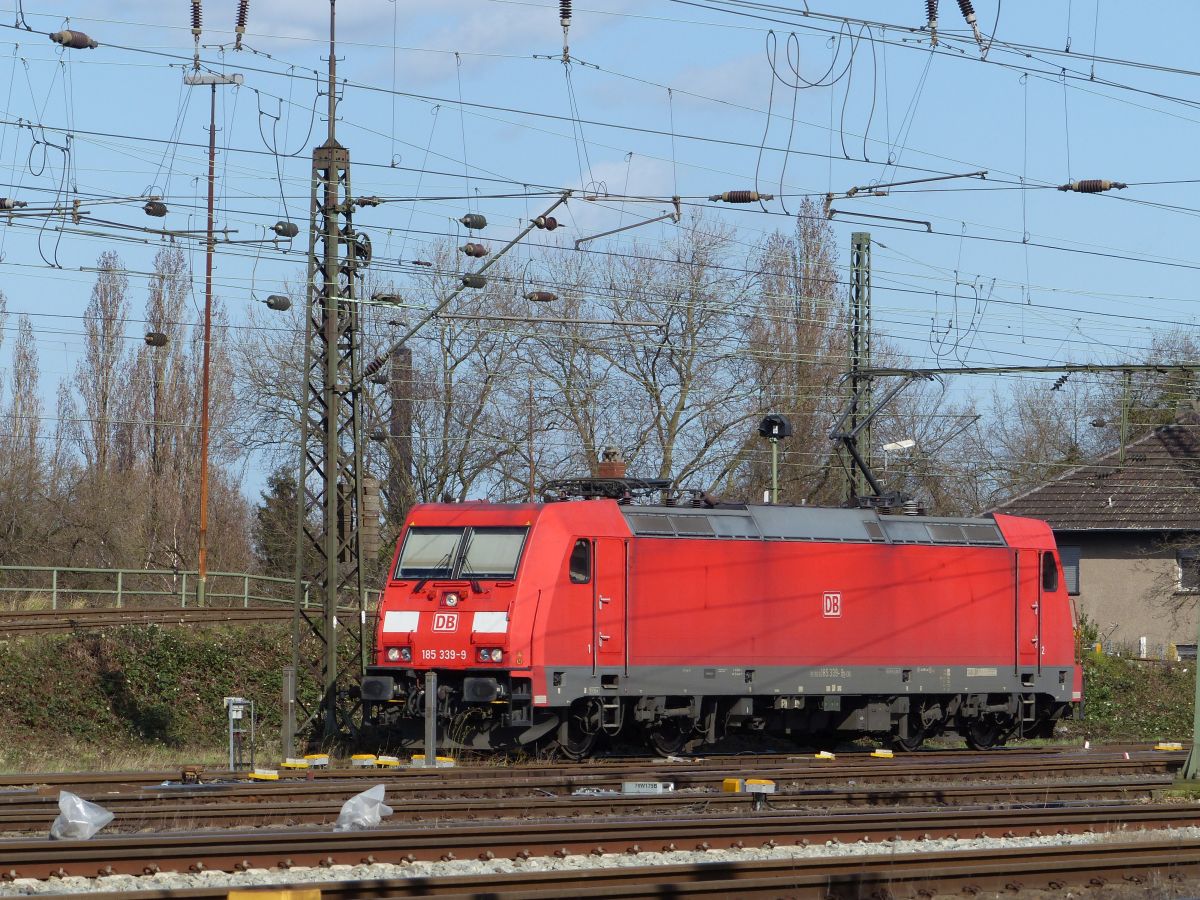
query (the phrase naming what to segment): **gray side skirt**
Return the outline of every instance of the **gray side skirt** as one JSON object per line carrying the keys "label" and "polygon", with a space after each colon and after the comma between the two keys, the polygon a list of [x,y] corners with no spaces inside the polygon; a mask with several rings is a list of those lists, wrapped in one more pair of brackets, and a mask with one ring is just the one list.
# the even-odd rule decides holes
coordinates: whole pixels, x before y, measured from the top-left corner
{"label": "gray side skirt", "polygon": [[[843,696],[907,696],[1000,693],[1041,693],[1064,703],[1071,700],[1075,666],[1016,669],[1012,667],[976,666],[920,667],[823,666],[819,667],[690,667],[656,666],[631,667],[627,673],[620,669],[573,667],[559,669],[546,667],[547,694],[543,703],[552,707],[564,706],[581,697],[596,696],[640,697],[645,696],[677,696],[791,698]],[[535,706],[543,706],[542,696],[536,696]]]}

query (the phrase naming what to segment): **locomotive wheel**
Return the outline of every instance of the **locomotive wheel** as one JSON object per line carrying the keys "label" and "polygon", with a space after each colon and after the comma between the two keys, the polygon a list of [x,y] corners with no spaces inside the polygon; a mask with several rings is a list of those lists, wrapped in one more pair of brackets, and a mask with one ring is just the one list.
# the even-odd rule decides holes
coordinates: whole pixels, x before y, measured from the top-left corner
{"label": "locomotive wheel", "polygon": [[584,700],[575,702],[567,712],[558,732],[558,749],[566,758],[578,761],[586,758],[591,755],[602,732],[598,705],[593,701]]}
{"label": "locomotive wheel", "polygon": [[1008,723],[1003,720],[990,717],[986,719],[980,718],[972,719],[963,730],[963,735],[969,748],[978,751],[988,750],[1003,745],[1007,737]]}
{"label": "locomotive wheel", "polygon": [[646,738],[652,748],[657,752],[664,755],[670,755],[678,753],[684,748],[691,737],[694,724],[692,720],[680,717],[667,717],[656,722],[646,728]]}

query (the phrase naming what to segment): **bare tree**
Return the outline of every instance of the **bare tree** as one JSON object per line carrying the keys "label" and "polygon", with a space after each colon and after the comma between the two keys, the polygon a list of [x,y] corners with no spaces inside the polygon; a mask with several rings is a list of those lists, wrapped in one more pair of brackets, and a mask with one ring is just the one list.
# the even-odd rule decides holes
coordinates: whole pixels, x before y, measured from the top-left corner
{"label": "bare tree", "polygon": [[640,473],[674,481],[711,486],[726,474],[730,457],[736,453],[755,408],[755,389],[746,366],[744,309],[749,301],[749,287],[732,255],[734,234],[697,216],[687,221],[666,249],[666,259],[638,252],[608,259],[594,288],[599,296],[598,307],[622,322],[658,322],[653,328],[619,326],[615,339],[600,343],[593,351],[610,364],[618,379],[610,392],[614,398],[601,407],[601,421]]}
{"label": "bare tree", "polygon": [[[812,200],[804,199],[791,233],[775,232],[764,241],[755,258],[755,304],[749,330],[754,379],[759,388],[758,411],[785,414],[793,426],[794,434],[781,448],[780,495],[785,502],[841,501],[844,482],[837,470],[828,433],[844,395],[838,379],[846,369],[847,325],[845,293],[839,286],[837,253],[832,230]],[[742,493],[757,493],[752,487],[767,484],[767,455],[760,438],[753,434],[743,446]]]}
{"label": "bare tree", "polygon": [[[44,524],[41,508],[45,485],[44,481],[41,419],[42,409],[39,393],[39,365],[33,330],[28,316],[21,316],[12,356],[12,374],[8,407],[0,418],[0,558],[6,562],[26,558],[31,554],[40,554],[44,541]],[[3,300],[0,296],[0,327],[3,323]]]}

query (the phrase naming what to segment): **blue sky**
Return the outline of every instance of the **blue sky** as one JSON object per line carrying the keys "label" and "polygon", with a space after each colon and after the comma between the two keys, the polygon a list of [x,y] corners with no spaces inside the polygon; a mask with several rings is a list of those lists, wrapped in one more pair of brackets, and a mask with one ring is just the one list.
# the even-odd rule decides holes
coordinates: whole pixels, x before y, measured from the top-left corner
{"label": "blue sky", "polygon": [[[983,61],[954,4],[941,2],[942,44],[931,53],[922,2],[809,2],[813,16],[780,15],[712,2],[576,2],[569,38],[574,65],[564,68],[557,4],[500,0],[451,0],[435,3],[340,0],[339,9],[340,140],[352,150],[354,193],[394,197],[477,197],[392,203],[356,215],[384,268],[418,257],[434,242],[459,233],[454,220],[469,208],[488,215],[488,239],[498,244],[550,202],[543,197],[487,198],[533,185],[654,197],[649,203],[569,203],[559,233],[535,232],[531,240],[568,246],[582,234],[664,212],[671,194],[694,197],[754,186],[784,196],[760,210],[695,203],[735,226],[748,245],[788,223],[800,196],[941,174],[988,171],[988,179],[957,179],[835,202],[833,208],[928,222],[930,226],[847,217],[833,220],[844,263],[851,231],[868,230],[874,238],[874,321],[879,332],[920,365],[1029,365],[1136,360],[1158,329],[1195,324],[1199,183],[1192,183],[1200,97],[1195,74],[1147,68],[1190,67],[1200,6],[1161,2],[1150,15],[1113,2],[1003,3],[979,1],[980,26],[995,39]],[[6,26],[0,34],[0,195],[44,204],[65,185],[90,198],[167,194],[170,228],[202,228],[208,93],[181,87],[181,69],[193,53],[187,3],[23,0],[23,19],[37,32],[76,26],[101,42],[97,50],[62,50],[41,35]],[[314,77],[326,52],[327,2],[254,0],[243,51],[203,49],[204,65],[245,75],[244,87],[220,91],[219,225],[249,239],[288,215],[302,225],[293,255],[229,245],[217,251],[217,289],[237,325],[252,302],[303,276],[310,152],[325,130]],[[82,356],[81,321],[99,252],[115,245],[129,269],[138,307],[157,242],[112,244],[106,237],[0,226],[0,282],[11,313],[33,316],[48,394]],[[204,0],[205,45],[230,42],[236,0]],[[133,201],[91,207],[94,217],[140,226],[159,225]],[[1059,192],[1053,186],[1085,177],[1129,182],[1127,190],[1095,196]],[[606,245],[614,250],[669,234],[669,223],[622,235]],[[191,248],[198,315],[202,298],[203,254]],[[788,52],[812,87],[794,90]],[[981,383],[957,378],[947,389],[965,396]],[[19,17],[11,2],[0,8],[0,24],[11,27]],[[887,23],[889,28],[842,24],[824,15]],[[781,79],[772,80],[767,50],[772,39]],[[73,130],[69,171],[64,171],[64,130]]]}

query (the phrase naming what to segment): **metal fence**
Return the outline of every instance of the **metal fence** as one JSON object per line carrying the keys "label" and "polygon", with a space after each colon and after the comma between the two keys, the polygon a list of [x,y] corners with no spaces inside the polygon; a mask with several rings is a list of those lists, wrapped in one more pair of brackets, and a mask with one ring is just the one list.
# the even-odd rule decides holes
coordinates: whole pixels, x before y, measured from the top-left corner
{"label": "metal fence", "polygon": [[[120,608],[129,603],[149,602],[179,604],[181,608],[197,605],[198,574],[196,570],[128,569],[105,569],[76,567],[0,566],[0,603],[6,606],[30,605],[48,600],[50,610],[81,602],[89,606],[114,606]],[[293,579],[243,573],[208,572],[204,605],[217,607],[283,604],[293,604]],[[302,597],[304,608],[309,606],[308,586],[305,582]]]}

